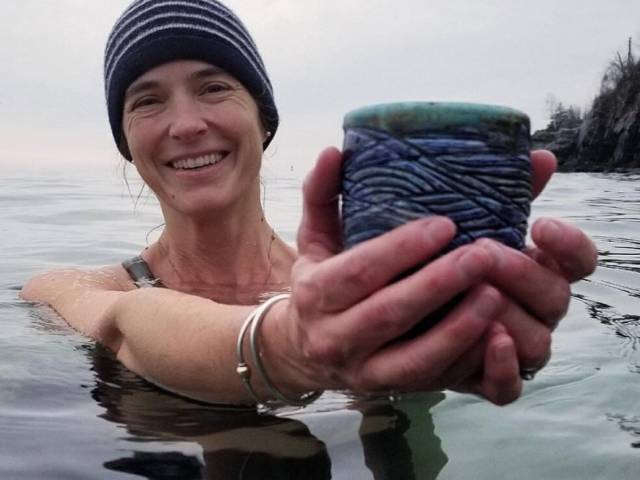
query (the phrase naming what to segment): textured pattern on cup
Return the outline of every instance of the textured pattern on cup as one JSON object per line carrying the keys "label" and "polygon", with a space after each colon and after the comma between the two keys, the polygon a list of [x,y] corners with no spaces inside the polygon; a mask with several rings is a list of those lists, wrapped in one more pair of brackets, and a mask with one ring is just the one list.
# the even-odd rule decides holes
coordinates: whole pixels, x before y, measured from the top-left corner
{"label": "textured pattern on cup", "polygon": [[459,233],[446,250],[452,249],[481,237],[490,237],[518,250],[524,247],[531,200],[531,170],[529,154],[529,118],[516,110],[488,105],[425,102],[378,105],[356,110],[345,117],[344,160],[342,182],[342,209],[344,241],[347,248],[386,232],[408,221],[431,215],[446,215],[456,223]]}

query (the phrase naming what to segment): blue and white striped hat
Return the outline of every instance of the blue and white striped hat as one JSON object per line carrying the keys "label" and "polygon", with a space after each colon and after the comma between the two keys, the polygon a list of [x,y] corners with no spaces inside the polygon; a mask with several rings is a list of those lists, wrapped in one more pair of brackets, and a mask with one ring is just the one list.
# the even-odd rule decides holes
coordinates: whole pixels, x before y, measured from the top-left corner
{"label": "blue and white striped hat", "polygon": [[115,24],[106,45],[104,66],[105,90],[110,124],[114,138],[121,152],[127,159],[131,160],[122,131],[122,118],[126,88],[141,75],[159,65],[176,60],[202,60],[221,68],[236,77],[252,95],[257,102],[265,128],[270,134],[264,144],[265,150],[275,133],[279,119],[273,96],[272,86],[256,46],[241,20],[226,6],[216,0],[135,0],[125,11]]}

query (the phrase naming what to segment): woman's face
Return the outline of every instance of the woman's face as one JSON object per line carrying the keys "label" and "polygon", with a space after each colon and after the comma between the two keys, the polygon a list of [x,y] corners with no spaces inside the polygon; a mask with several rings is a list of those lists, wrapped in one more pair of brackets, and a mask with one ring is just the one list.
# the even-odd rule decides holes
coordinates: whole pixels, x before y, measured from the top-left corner
{"label": "woman's face", "polygon": [[134,162],[141,176],[156,194],[163,205],[187,214],[222,209],[250,198],[249,192],[259,195],[259,174],[265,133],[260,121],[258,107],[250,94],[233,76],[205,62],[189,60],[164,64],[147,72],[130,85],[126,92],[123,119],[124,133]]}

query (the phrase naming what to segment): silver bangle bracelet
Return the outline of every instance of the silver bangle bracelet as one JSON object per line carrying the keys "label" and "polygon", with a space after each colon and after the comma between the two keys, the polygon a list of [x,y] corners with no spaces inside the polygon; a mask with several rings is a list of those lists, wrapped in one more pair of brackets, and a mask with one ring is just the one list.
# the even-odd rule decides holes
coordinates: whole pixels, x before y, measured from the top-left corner
{"label": "silver bangle bracelet", "polygon": [[290,406],[304,407],[316,400],[324,392],[320,391],[314,391],[305,393],[294,399],[286,396],[277,389],[269,377],[262,363],[261,356],[257,348],[257,334],[264,318],[271,307],[279,301],[291,298],[289,293],[275,296],[271,298],[260,307],[256,312],[252,322],[249,341],[251,353],[256,368],[263,381],[271,394],[278,400],[284,404]]}
{"label": "silver bangle bracelet", "polygon": [[244,337],[249,327],[254,320],[258,308],[252,311],[243,324],[237,338],[237,358],[238,362],[236,368],[236,372],[240,377],[246,390],[257,405],[263,404],[253,388],[251,384],[251,370],[247,363],[245,362],[243,350]]}
{"label": "silver bangle bracelet", "polygon": [[[242,326],[238,336],[236,350],[238,361],[236,371],[240,377],[247,391],[251,397],[258,405],[273,406],[277,406],[281,404],[300,407],[305,406],[314,401],[322,394],[322,391],[305,393],[296,399],[289,398],[277,389],[271,381],[262,363],[261,357],[257,347],[257,334],[262,321],[272,306],[279,301],[290,298],[290,294],[281,294],[271,298],[254,310],[247,318]],[[244,357],[243,347],[245,334],[250,327],[250,338],[249,342],[250,350],[255,367],[270,393],[278,400],[274,400],[262,401],[257,394],[251,384],[251,370]]]}

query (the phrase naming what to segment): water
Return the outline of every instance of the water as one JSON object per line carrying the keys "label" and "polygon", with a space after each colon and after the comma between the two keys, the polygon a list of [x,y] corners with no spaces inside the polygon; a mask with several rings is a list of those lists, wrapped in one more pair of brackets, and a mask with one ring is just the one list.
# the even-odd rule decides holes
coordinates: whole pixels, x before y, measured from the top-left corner
{"label": "water", "polygon": [[[559,174],[534,207],[534,216],[552,215],[571,220],[594,237],[601,253],[599,268],[590,279],[576,284],[570,312],[554,335],[553,360],[526,388],[521,400],[501,409],[473,397],[445,392],[394,401],[356,402],[338,394],[326,395],[309,409],[260,416],[246,412],[225,412],[160,391],[124,369],[105,350],[77,334],[47,308],[31,306],[17,299],[19,288],[29,276],[44,269],[72,265],[88,267],[116,263],[140,251],[161,220],[153,199],[143,194],[135,208],[123,183],[116,175],[67,172],[56,175],[4,176],[0,196],[0,323],[0,479],[8,479],[329,479],[614,479],[637,479],[640,463],[640,175]],[[285,240],[293,241],[300,216],[299,179],[266,179],[267,214]]]}

